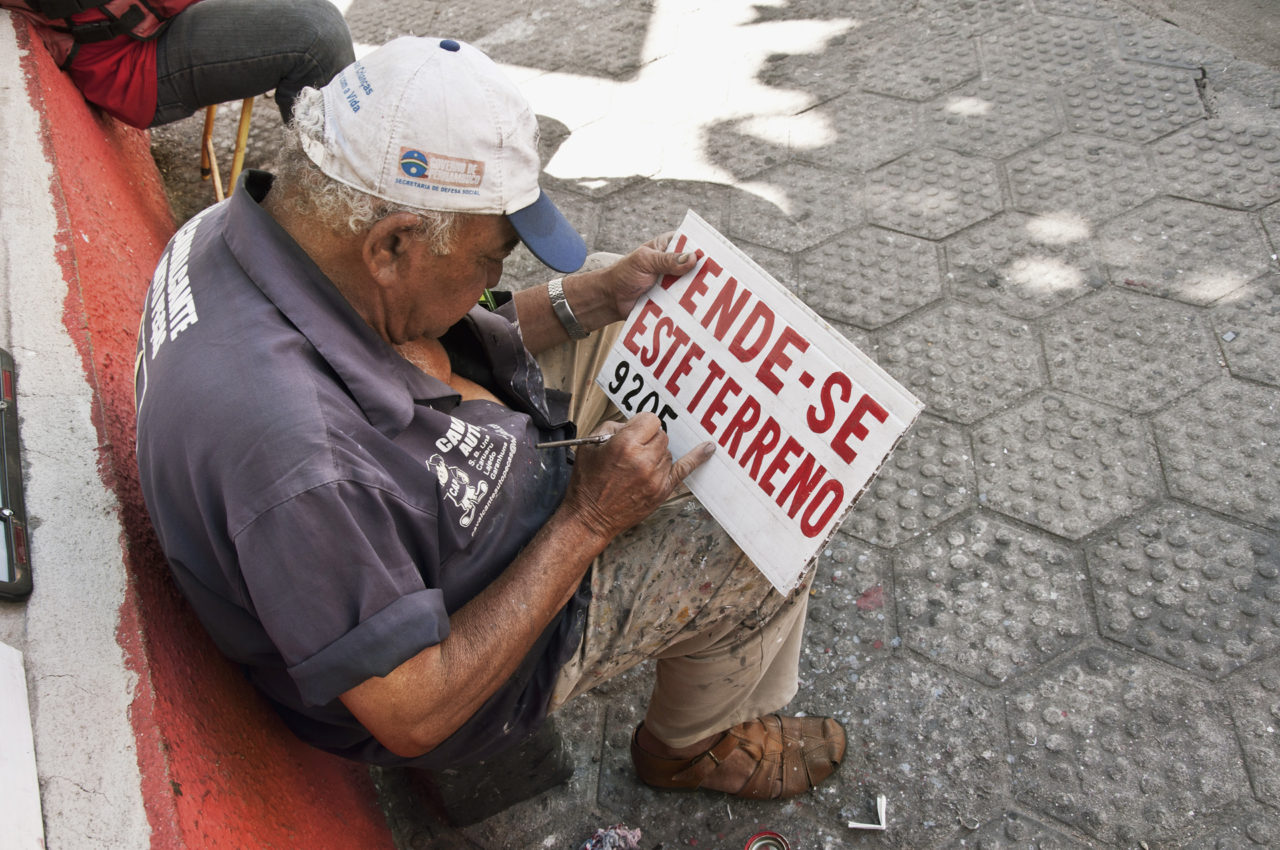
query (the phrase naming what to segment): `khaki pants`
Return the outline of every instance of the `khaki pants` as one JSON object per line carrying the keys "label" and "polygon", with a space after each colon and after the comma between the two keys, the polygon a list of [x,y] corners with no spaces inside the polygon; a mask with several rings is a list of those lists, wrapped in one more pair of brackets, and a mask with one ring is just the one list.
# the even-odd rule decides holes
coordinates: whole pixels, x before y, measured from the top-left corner
{"label": "khaki pants", "polygon": [[[788,597],[780,595],[690,494],[682,488],[650,517],[613,541],[591,566],[592,598],[583,640],[575,656],[563,667],[552,695],[551,710],[649,658],[657,659],[655,683],[644,722],[652,733],[671,746],[683,747],[736,724],[783,708],[797,690],[799,657],[812,571]],[[539,356],[547,386],[572,393],[571,415],[582,434],[589,434],[602,420],[622,418],[593,381],[621,325],[615,325],[577,343],[572,342]]]}

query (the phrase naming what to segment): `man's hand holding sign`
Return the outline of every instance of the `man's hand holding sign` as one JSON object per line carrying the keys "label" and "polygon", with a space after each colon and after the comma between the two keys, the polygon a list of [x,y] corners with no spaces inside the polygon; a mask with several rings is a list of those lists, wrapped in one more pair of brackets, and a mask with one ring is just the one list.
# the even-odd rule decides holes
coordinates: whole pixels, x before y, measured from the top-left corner
{"label": "man's hand holding sign", "polygon": [[692,271],[668,277],[637,301],[596,381],[626,415],[654,414],[668,433],[672,454],[679,457],[705,441],[715,442],[719,451],[686,479],[691,490],[781,593],[790,590],[919,413],[921,403],[691,210],[670,245],[675,252],[693,252],[697,259]]}

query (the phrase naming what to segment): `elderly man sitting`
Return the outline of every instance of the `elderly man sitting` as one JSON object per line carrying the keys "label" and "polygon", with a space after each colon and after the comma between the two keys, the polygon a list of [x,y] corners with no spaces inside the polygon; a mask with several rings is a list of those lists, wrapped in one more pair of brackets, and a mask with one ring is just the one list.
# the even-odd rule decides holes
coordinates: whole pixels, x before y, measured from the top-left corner
{"label": "elderly man sitting", "polygon": [[[687,493],[680,481],[715,450],[711,443],[673,460],[658,419],[648,413],[622,424],[590,381],[617,323],[661,276],[689,271],[696,258],[668,253],[661,238],[621,258],[593,256],[582,270],[505,299],[492,290],[518,241],[556,271],[571,273],[584,263],[584,243],[538,186],[537,124],[526,101],[487,56],[453,40],[404,38],[390,43],[298,99],[280,174],[249,172],[230,200],[203,212],[180,230],[160,262],[147,299],[137,358],[138,459],[145,498],[174,577],[223,653],[241,665],[295,733],[317,747],[365,762],[438,768],[486,758],[519,742],[563,702],[648,658],[657,658],[654,692],[631,746],[637,773],[652,786],[714,789],[749,797],[784,797],[807,791],[831,773],[844,755],[845,733],[833,719],[776,716],[794,694],[808,586],[780,596]],[[613,437],[572,457],[534,444],[596,429]]]}

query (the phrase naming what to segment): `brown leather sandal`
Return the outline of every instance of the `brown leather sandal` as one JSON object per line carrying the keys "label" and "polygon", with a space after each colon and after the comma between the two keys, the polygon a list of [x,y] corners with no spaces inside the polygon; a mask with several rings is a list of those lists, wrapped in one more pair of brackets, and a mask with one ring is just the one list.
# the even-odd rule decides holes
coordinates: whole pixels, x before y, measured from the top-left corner
{"label": "brown leather sandal", "polygon": [[[844,756],[846,744],[845,731],[833,718],[813,717],[784,717],[774,714],[731,727],[710,749],[689,759],[670,759],[654,755],[642,749],[634,732],[630,752],[639,778],[648,785],[664,788],[694,789],[703,787],[711,779],[709,790],[724,790],[734,796],[757,799],[777,799],[791,797],[811,790],[835,771]],[[756,764],[755,770],[737,791],[718,788],[719,783],[712,778],[736,749],[743,749]]]}

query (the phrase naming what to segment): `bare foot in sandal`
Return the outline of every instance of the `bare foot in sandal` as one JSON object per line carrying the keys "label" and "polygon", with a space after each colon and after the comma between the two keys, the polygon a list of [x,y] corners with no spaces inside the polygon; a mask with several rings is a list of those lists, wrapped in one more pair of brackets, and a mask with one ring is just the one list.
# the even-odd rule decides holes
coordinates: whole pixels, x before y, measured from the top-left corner
{"label": "bare foot in sandal", "polygon": [[844,755],[846,743],[845,731],[834,719],[818,717],[785,717],[766,715],[684,748],[670,748],[641,724],[633,736],[631,751],[633,762],[642,781],[655,787],[715,790],[746,798],[773,799],[790,797],[809,791],[834,772]]}

